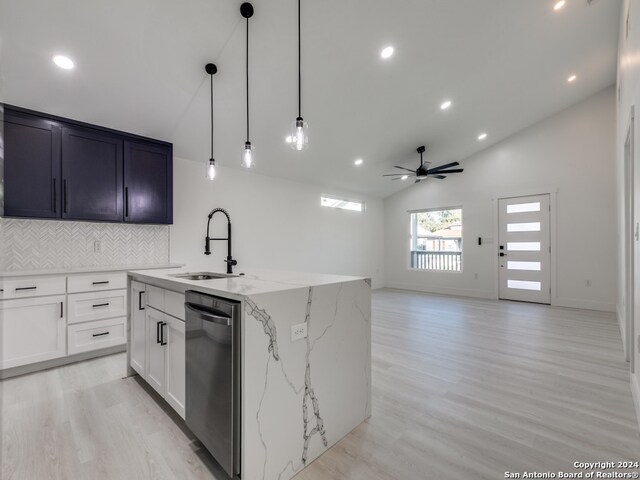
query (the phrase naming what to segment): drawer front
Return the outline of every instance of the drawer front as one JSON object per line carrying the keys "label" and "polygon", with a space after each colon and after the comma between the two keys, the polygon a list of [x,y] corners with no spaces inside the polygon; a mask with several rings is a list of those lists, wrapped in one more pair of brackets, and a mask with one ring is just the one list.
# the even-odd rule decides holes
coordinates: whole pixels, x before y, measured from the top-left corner
{"label": "drawer front", "polygon": [[68,295],[68,308],[67,323],[71,324],[124,316],[126,315],[127,295],[125,288],[120,290],[99,292],[72,294]]}
{"label": "drawer front", "polygon": [[185,295],[170,291],[165,291],[165,295],[164,300],[165,304],[165,308],[164,312],[172,316],[180,319],[184,321],[185,319],[185,308],[184,310]]}
{"label": "drawer front", "polygon": [[146,304],[160,311],[165,312],[165,290],[151,285],[146,285]]}
{"label": "drawer front", "polygon": [[68,344],[68,355],[84,352],[91,351],[112,346],[126,344],[126,338],[125,330],[126,326],[126,317],[122,317],[113,319],[103,320],[87,323],[71,325],[67,326]]}
{"label": "drawer front", "polygon": [[24,298],[45,296],[50,295],[58,295],[66,293],[66,277],[62,276],[58,277],[26,277],[5,279],[0,277],[0,299]]}
{"label": "drawer front", "polygon": [[102,273],[75,275],[70,275],[68,278],[68,293],[89,292],[96,291],[122,289],[127,287],[127,278],[125,272],[111,272],[107,273]]}

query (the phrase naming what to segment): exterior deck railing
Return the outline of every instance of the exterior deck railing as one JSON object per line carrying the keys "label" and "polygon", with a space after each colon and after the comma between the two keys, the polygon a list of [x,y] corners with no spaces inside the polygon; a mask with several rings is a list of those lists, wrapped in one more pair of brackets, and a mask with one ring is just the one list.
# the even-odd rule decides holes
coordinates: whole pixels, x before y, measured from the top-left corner
{"label": "exterior deck railing", "polygon": [[417,250],[419,251],[411,251],[411,268],[420,269],[450,271],[461,271],[462,265],[462,252],[445,252],[423,251]]}

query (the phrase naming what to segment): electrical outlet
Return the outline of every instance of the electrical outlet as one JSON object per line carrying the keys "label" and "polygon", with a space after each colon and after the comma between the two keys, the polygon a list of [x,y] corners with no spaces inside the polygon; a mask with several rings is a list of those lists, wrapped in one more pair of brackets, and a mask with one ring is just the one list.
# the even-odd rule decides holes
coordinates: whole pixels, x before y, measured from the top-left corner
{"label": "electrical outlet", "polygon": [[94,242],[94,252],[99,253],[103,252],[102,251],[102,248],[101,241],[97,240],[95,241]]}
{"label": "electrical outlet", "polygon": [[307,337],[307,323],[304,323],[304,322],[299,324],[291,326],[291,340],[292,342],[303,339]]}
{"label": "electrical outlet", "polygon": [[591,285],[591,281],[592,280],[589,279],[585,280],[585,287],[589,287],[593,286]]}

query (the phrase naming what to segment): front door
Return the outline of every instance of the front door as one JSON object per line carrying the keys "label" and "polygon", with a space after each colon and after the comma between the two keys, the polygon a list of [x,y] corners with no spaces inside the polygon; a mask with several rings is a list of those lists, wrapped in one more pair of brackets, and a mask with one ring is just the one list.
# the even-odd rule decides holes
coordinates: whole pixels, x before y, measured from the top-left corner
{"label": "front door", "polygon": [[540,195],[499,199],[499,298],[504,299],[549,304],[551,299],[550,276],[551,251],[550,244],[550,195]]}

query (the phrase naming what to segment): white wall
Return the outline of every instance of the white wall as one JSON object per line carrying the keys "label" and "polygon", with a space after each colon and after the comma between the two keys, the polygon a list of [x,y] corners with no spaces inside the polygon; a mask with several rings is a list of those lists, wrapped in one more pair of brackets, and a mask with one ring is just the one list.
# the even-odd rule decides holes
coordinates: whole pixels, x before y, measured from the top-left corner
{"label": "white wall", "polygon": [[[374,289],[383,286],[383,229],[384,221],[382,200],[346,193],[346,197],[363,199],[366,203],[366,211],[362,213],[332,209],[320,206],[321,193],[340,194],[329,189],[228,168],[219,167],[217,177],[212,183],[204,178],[204,163],[174,158],[174,224],[170,227],[171,261],[185,263],[189,268],[221,270],[225,268],[226,242],[212,242],[213,254],[208,257],[203,254],[207,215],[215,207],[225,208],[230,214],[233,227],[233,256],[239,261],[236,272],[259,268],[366,276],[371,277]],[[216,214],[213,219],[211,236],[226,237],[226,220],[222,214]]]}
{"label": "white wall", "polygon": [[[634,163],[635,175],[634,193],[635,197],[635,219],[634,224],[640,220],[640,143],[638,135],[639,123],[638,114],[640,106],[640,50],[640,2],[635,0],[625,0],[622,8],[618,60],[618,86],[620,93],[617,115],[617,135],[616,139],[617,153],[616,161],[617,179],[618,243],[618,282],[620,286],[617,302],[619,320],[623,337],[626,337],[624,311],[625,313],[625,268],[627,260],[624,250],[625,223],[624,216],[624,146],[632,105],[636,108],[634,137],[635,141]],[[640,422],[640,352],[637,341],[634,337],[632,345],[635,350],[635,373],[631,375],[631,384],[638,417]],[[634,291],[636,292],[634,325],[636,338],[640,331],[640,298],[637,292],[640,284],[636,282]],[[640,273],[640,258],[638,241],[635,245],[635,262],[636,280]],[[627,17],[629,34],[627,39]],[[627,300],[633,302],[634,298]]]}
{"label": "white wall", "polygon": [[[427,180],[385,199],[385,273],[387,287],[497,299],[497,227],[497,197],[525,194],[556,192],[556,214],[557,260],[556,296],[551,303],[558,305],[614,311],[616,302],[617,254],[615,175],[615,88],[608,88],[592,97],[501,142],[463,161],[464,173],[450,176],[445,180]],[[415,271],[409,269],[409,210],[459,205],[463,206],[463,273]],[[478,236],[494,238],[494,244],[477,246]],[[585,287],[585,280],[591,280],[593,286]]]}

